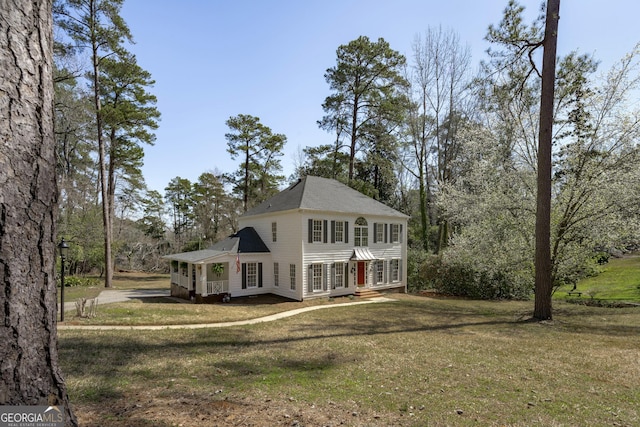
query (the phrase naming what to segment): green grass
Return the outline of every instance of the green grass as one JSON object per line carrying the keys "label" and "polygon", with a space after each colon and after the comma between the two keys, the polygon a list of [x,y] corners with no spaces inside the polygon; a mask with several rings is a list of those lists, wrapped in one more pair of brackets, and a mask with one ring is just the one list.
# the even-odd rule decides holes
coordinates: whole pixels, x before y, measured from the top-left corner
{"label": "green grass", "polygon": [[[582,293],[581,299],[594,299],[606,301],[613,301],[640,302],[640,256],[631,256],[622,258],[611,258],[609,262],[603,266],[602,271],[599,275],[587,278],[581,281],[577,284],[576,290]],[[562,298],[568,297],[567,292],[571,290],[570,286],[559,288],[555,296]]]}
{"label": "green grass", "polygon": [[359,426],[594,425],[640,425],[640,309],[588,307],[556,302],[553,322],[534,323],[526,321],[533,309],[531,302],[492,302],[430,299],[416,296],[394,295],[396,302],[319,310],[265,324],[220,329],[144,331],[59,331],[60,356],[70,395],[82,426],[253,425],[293,425],[294,419],[306,426],[335,425]]}

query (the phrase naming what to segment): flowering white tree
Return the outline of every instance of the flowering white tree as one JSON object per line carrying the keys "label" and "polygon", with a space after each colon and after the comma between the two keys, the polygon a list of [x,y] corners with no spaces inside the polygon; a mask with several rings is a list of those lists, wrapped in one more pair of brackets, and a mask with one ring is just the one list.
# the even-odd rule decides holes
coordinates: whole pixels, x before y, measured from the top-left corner
{"label": "flowering white tree", "polygon": [[[640,45],[603,76],[597,76],[595,63],[589,57],[572,54],[561,60],[558,72],[553,161],[551,228],[551,244],[552,278],[555,286],[576,281],[585,271],[596,249],[619,247],[640,241],[640,219],[635,208],[640,202],[640,109],[631,102],[640,85]],[[526,105],[523,97],[506,99],[497,95],[493,108],[482,123],[467,125],[460,135],[464,145],[461,156],[457,159],[458,179],[444,187],[438,203],[445,211],[455,230],[447,258],[473,265],[477,271],[503,272],[516,284],[533,286],[533,264],[536,187],[535,150],[536,138],[535,117],[538,113],[533,102]],[[505,111],[512,115],[507,123]]]}

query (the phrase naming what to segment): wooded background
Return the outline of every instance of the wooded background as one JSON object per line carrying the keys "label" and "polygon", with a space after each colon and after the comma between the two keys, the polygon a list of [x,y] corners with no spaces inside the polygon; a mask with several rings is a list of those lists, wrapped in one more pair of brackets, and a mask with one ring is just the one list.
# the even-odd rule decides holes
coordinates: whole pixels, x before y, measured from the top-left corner
{"label": "wooded background", "polygon": [[[202,248],[236,231],[239,215],[306,174],[336,179],[410,216],[409,239],[409,288],[438,288],[454,293],[490,298],[527,298],[533,289],[542,51],[545,17],[526,24],[522,6],[511,0],[498,24],[489,26],[486,37],[492,44],[487,60],[473,65],[470,52],[454,31],[432,28],[417,34],[408,59],[382,39],[374,40],[362,36],[336,49],[336,62],[326,69],[327,93],[317,125],[327,131],[327,144],[301,149],[293,176],[283,176],[281,162],[287,137],[272,130],[257,117],[243,114],[228,118],[227,153],[239,163],[236,171],[219,171],[212,156],[211,170],[203,171],[196,182],[172,175],[168,164],[165,194],[147,189],[141,171],[145,147],[154,143],[160,115],[152,90],[153,78],[124,47],[132,35],[119,14],[122,0],[62,0],[55,3],[55,99],[58,176],[60,191],[59,236],[70,242],[69,275],[101,275],[109,287],[113,269],[167,271],[162,255]],[[573,283],[597,269],[598,254],[633,250],[640,240],[638,208],[640,199],[638,140],[640,126],[637,99],[639,46],[608,70],[598,70],[597,58],[573,52],[557,59],[553,123],[550,248],[551,275],[554,286]]]}

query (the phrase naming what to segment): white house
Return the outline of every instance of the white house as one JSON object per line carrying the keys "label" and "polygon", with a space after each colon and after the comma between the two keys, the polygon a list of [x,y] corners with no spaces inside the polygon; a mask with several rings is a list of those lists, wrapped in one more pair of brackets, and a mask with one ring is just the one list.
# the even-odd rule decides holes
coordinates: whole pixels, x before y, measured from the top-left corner
{"label": "white house", "polygon": [[239,232],[215,244],[208,249],[164,256],[171,261],[171,295],[203,302],[219,300],[226,295],[233,297],[270,293],[297,300],[354,294],[361,295],[368,291],[389,290],[406,291],[407,223],[409,217],[335,180],[311,176],[307,176],[273,197],[245,213],[239,220]]}

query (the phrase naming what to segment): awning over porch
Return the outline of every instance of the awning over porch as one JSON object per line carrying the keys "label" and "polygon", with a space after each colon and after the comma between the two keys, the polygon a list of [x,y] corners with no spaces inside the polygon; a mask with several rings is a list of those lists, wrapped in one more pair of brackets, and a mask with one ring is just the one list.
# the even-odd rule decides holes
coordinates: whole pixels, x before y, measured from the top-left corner
{"label": "awning over porch", "polygon": [[368,261],[375,260],[377,259],[370,251],[367,247],[355,247],[354,250],[350,260],[355,261]]}
{"label": "awning over porch", "polygon": [[208,249],[202,250],[194,251],[163,256],[162,258],[175,261],[184,262],[192,264],[204,264],[212,262],[217,258],[231,254],[229,251],[221,251]]}

